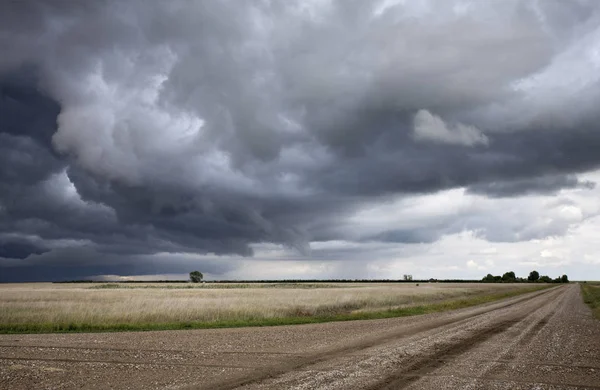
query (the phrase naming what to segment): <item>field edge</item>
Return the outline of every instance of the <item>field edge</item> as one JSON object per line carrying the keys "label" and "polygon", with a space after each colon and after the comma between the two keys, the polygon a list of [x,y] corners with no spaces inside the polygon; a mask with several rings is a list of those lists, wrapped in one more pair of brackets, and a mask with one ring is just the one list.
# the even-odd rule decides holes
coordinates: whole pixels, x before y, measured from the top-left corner
{"label": "field edge", "polygon": [[580,283],[581,292],[584,301],[590,308],[595,318],[600,320],[600,283]]}

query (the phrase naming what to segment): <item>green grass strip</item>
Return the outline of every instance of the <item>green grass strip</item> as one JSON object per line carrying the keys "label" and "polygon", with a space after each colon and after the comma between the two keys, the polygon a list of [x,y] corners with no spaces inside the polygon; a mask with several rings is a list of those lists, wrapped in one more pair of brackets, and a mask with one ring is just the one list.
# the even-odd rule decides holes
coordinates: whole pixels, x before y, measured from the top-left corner
{"label": "green grass strip", "polygon": [[479,305],[513,297],[520,295],[553,287],[553,285],[542,285],[505,292],[451,300],[435,303],[387,310],[316,316],[303,316],[272,318],[260,318],[203,322],[136,323],[38,323],[0,324],[0,334],[29,333],[53,333],[143,331],[199,329],[275,326],[284,325],[310,324],[317,323],[391,318],[402,317],[449,311]]}
{"label": "green grass strip", "polygon": [[595,318],[600,319],[600,284],[592,283],[580,283],[582,295],[585,303],[590,307]]}

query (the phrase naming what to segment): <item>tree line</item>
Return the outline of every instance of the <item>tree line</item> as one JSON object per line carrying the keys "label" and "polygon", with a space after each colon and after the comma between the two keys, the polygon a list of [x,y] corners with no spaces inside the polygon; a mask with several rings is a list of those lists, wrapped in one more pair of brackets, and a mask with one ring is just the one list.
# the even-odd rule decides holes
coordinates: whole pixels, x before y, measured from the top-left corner
{"label": "tree line", "polygon": [[[517,277],[513,271],[506,272],[501,276],[496,276],[489,274],[482,279],[483,282],[490,283],[533,283],[537,282],[542,283],[569,283],[568,275],[563,275],[553,279],[546,275],[540,276],[538,272],[533,270],[525,280],[525,278]],[[213,283],[229,283],[252,282],[256,283],[289,282],[329,282],[346,283],[350,282],[354,283],[359,282],[375,282],[379,283],[386,282],[444,282],[448,283],[453,282],[455,283],[460,282],[465,283],[478,281],[472,280],[439,280],[435,279],[421,280],[414,280],[412,275],[405,274],[402,280],[392,280],[388,279],[384,280],[345,279],[331,280],[304,280],[300,279],[296,280],[264,280],[242,281],[213,281]],[[192,271],[189,275],[191,282],[196,283],[202,282],[204,275],[198,271]]]}
{"label": "tree line", "polygon": [[488,283],[556,283],[570,283],[567,274],[558,277],[554,279],[546,275],[540,276],[538,271],[535,270],[530,272],[529,276],[527,278],[517,277],[513,271],[506,272],[502,276],[489,274],[484,277],[481,281]]}

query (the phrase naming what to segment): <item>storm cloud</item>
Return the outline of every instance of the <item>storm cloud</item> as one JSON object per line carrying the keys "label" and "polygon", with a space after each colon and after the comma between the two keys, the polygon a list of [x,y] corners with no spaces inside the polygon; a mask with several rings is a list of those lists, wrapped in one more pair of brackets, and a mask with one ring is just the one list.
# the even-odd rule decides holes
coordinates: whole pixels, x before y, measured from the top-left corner
{"label": "storm cloud", "polygon": [[[600,168],[600,54],[600,6],[594,1],[284,1],[41,1],[25,0],[0,3],[0,200],[0,280],[81,278],[94,275],[183,273],[197,263],[214,276],[236,274],[237,264],[261,258],[270,244],[286,249],[281,259],[344,262],[352,269],[322,275],[357,275],[369,265],[369,254],[393,245],[407,249],[413,245],[435,245],[450,236],[467,234],[490,243],[516,243],[564,236],[596,214],[586,194],[595,191],[595,182],[583,176]],[[507,220],[495,206],[499,201],[530,209]],[[396,205],[380,223],[369,223],[385,205]],[[441,194],[451,194],[453,202],[440,209]],[[418,206],[430,202],[431,215]]]}

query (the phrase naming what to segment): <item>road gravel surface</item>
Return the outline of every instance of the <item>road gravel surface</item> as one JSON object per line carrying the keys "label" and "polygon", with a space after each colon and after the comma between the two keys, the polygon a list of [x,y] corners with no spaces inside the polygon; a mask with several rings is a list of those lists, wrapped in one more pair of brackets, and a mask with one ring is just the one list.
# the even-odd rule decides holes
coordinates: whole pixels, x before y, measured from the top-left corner
{"label": "road gravel surface", "polygon": [[402,318],[276,327],[120,333],[0,335],[0,389],[338,389],[600,389],[600,324],[583,303],[578,284],[569,284],[485,305],[449,312]]}

